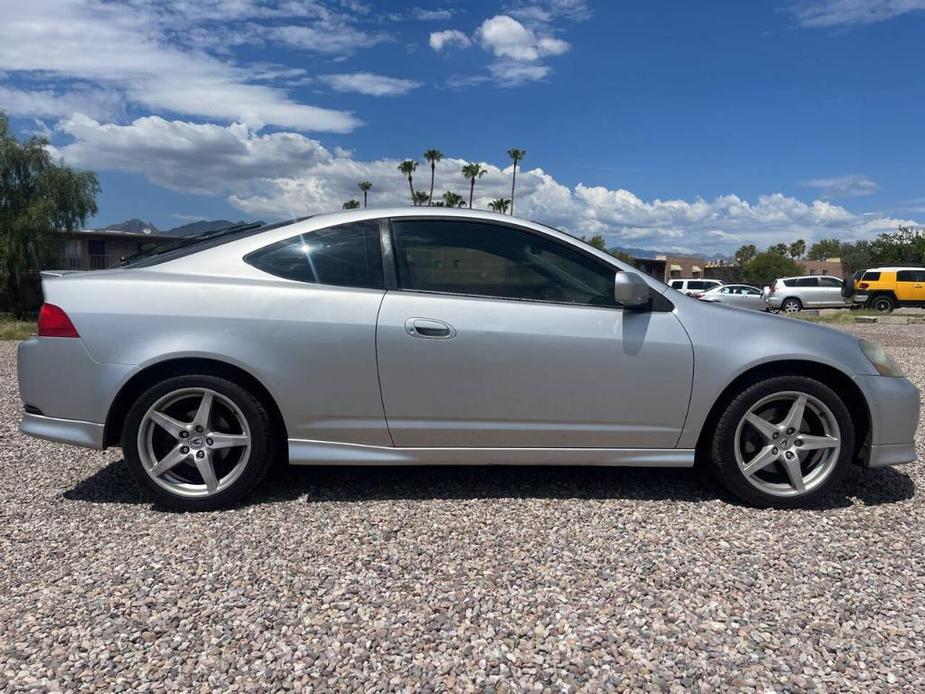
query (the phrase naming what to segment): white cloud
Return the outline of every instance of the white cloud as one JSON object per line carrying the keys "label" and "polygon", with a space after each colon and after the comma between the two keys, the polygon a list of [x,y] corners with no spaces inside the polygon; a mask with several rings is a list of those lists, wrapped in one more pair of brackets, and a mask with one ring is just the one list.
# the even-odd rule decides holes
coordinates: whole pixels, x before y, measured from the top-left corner
{"label": "white cloud", "polygon": [[885,21],[910,12],[925,10],[925,0],[805,0],[792,6],[790,10],[801,25],[809,27],[828,27],[871,24]]}
{"label": "white cloud", "polygon": [[[6,3],[0,25],[0,70],[28,79],[40,74],[46,81],[54,78],[77,79],[104,92],[119,91],[127,101],[153,109],[191,116],[271,124],[304,130],[346,133],[361,124],[351,113],[297,103],[282,89],[265,84],[252,84],[247,68],[203,51],[201,47],[184,47],[182,43],[195,17],[197,3],[175,3],[177,11],[140,1],[134,5],[99,3],[89,0],[32,0],[22,3]],[[224,11],[246,17],[268,8],[246,2],[229,3]],[[36,104],[22,104],[18,104],[35,111]],[[65,96],[55,92],[59,105]]]}
{"label": "white cloud", "polygon": [[319,79],[336,91],[345,92],[353,92],[373,96],[392,96],[403,95],[420,86],[422,83],[408,79],[396,78],[365,72],[357,73],[321,75]]}
{"label": "white cloud", "polygon": [[506,58],[517,61],[535,61],[543,57],[559,55],[570,49],[568,42],[548,36],[540,37],[515,19],[506,15],[497,15],[484,21],[477,32],[482,47],[491,52],[498,58]]}
{"label": "white cloud", "polygon": [[280,42],[288,47],[320,53],[346,55],[363,48],[368,48],[389,40],[387,35],[379,33],[371,34],[343,24],[332,25],[326,22],[315,25],[286,25],[267,28],[258,30],[259,34],[271,41]]}
{"label": "white cloud", "polygon": [[421,21],[437,21],[450,19],[456,12],[452,9],[447,8],[441,9],[428,9],[417,7],[412,9],[412,17]]}
{"label": "white cloud", "polygon": [[853,174],[833,177],[809,179],[801,184],[806,187],[818,189],[824,197],[838,198],[851,197],[869,195],[876,193],[878,189],[878,184],[867,176]]}
{"label": "white cloud", "polygon": [[[344,200],[358,197],[357,182],[367,179],[375,184],[370,196],[371,206],[407,205],[407,180],[396,170],[400,159],[358,160],[345,150],[328,150],[317,141],[296,133],[260,134],[242,123],[229,126],[195,124],[149,116],[124,126],[103,124],[85,116],[76,116],[58,126],[75,141],[55,151],[71,164],[105,170],[110,169],[141,173],[159,185],[183,191],[223,196],[246,215],[272,219],[339,209]],[[752,202],[731,194],[708,200],[643,200],[630,191],[580,183],[571,188],[538,167],[518,171],[516,213],[580,235],[603,234],[609,245],[629,245],[674,252],[729,253],[742,243],[755,243],[761,247],[802,238],[808,241],[833,235],[843,239],[869,238],[876,233],[914,222],[876,213],[858,214],[825,200],[804,201],[773,192]],[[485,209],[492,198],[510,196],[510,169],[486,164],[488,173],[476,183],[475,207]],[[468,183],[459,172],[464,160],[448,157],[437,164],[437,191],[452,190],[468,198]],[[415,188],[424,189],[429,183],[429,172],[421,170],[415,178]]]}
{"label": "white cloud", "polygon": [[60,118],[68,117],[76,111],[80,110],[94,117],[111,120],[124,112],[125,104],[124,99],[118,92],[93,88],[76,87],[68,91],[42,88],[23,90],[0,84],[0,110],[20,116],[52,116]]}
{"label": "white cloud", "polygon": [[528,82],[543,80],[551,71],[550,67],[542,64],[526,63],[507,60],[495,62],[489,66],[489,70],[496,84],[500,86],[516,86]]}
{"label": "white cloud", "polygon": [[446,47],[455,45],[464,48],[471,45],[471,41],[467,35],[458,30],[443,30],[445,31],[432,32],[429,37],[429,45],[433,50],[438,52],[442,50]]}

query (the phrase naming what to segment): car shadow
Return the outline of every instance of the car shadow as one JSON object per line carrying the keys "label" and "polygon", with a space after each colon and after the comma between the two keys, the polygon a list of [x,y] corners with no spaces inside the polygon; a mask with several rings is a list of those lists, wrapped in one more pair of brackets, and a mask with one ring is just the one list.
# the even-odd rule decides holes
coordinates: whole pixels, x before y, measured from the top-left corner
{"label": "car shadow", "polygon": [[[247,497],[242,506],[292,501],[302,499],[307,503],[348,502],[392,500],[462,500],[508,498],[673,501],[693,503],[712,500],[742,505],[700,469],[650,469],[568,466],[466,466],[397,466],[391,467],[320,466],[281,468],[273,471],[255,493]],[[916,489],[914,481],[898,470],[891,468],[864,470],[854,467],[835,490],[812,507],[820,510],[858,505],[870,506],[900,502],[912,498]],[[102,503],[150,504],[131,476],[123,460],[118,460],[104,467],[62,494],[68,500]]]}

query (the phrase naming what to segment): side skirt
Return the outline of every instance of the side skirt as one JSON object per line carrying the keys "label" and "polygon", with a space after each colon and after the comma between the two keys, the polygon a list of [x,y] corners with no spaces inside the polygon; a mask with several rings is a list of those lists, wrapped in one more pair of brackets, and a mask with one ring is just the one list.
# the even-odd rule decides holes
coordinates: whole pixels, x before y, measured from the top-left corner
{"label": "side skirt", "polygon": [[695,453],[694,449],[620,449],[598,448],[399,448],[293,439],[288,440],[289,462],[293,465],[586,465],[640,467],[693,467]]}

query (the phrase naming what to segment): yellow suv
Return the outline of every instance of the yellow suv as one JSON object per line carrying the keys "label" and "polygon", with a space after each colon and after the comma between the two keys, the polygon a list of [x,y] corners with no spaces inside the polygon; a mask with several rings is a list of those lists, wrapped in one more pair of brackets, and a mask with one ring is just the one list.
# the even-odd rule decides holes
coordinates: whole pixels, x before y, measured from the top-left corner
{"label": "yellow suv", "polygon": [[856,272],[844,290],[852,292],[852,302],[866,306],[880,312],[889,312],[898,307],[907,306],[925,307],[925,267],[879,267]]}

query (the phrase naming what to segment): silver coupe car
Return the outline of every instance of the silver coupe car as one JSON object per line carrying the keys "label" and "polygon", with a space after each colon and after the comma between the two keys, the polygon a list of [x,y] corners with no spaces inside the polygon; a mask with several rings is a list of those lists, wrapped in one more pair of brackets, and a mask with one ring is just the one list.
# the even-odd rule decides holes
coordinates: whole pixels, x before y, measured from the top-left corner
{"label": "silver coupe car", "polygon": [[426,207],[342,212],[269,226],[244,225],[180,241],[101,272],[45,272],[38,334],[19,346],[19,381],[23,406],[22,432],[46,439],[96,448],[121,445],[128,467],[156,502],[182,510],[227,507],[255,488],[277,458],[295,465],[520,464],[688,467],[701,460],[732,493],[756,506],[792,507],[817,500],[854,464],[874,467],[914,461],[920,395],[880,346],[832,329],[756,312],[738,311],[689,298],[565,233],[528,221],[487,213]]}

